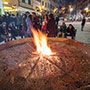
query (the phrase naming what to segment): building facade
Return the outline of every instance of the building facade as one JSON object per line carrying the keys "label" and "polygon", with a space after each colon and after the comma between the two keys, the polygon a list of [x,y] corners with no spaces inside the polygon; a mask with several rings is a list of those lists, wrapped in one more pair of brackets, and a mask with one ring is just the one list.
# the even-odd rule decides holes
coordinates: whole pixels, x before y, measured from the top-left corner
{"label": "building facade", "polygon": [[0,15],[4,14],[4,11],[3,4],[2,0],[0,0]]}
{"label": "building facade", "polygon": [[42,0],[42,6],[43,10],[51,11],[50,10],[50,0]]}
{"label": "building facade", "polygon": [[10,11],[14,12],[17,11],[26,12],[27,11],[32,12],[36,11],[34,12],[44,12],[42,11],[48,12],[52,11],[57,8],[58,10],[61,5],[62,8],[62,0],[3,0],[4,4],[3,3],[4,9],[4,11],[9,12],[9,11],[12,12]]}
{"label": "building facade", "polygon": [[32,0],[18,0],[18,7],[23,7],[29,9],[33,9],[32,6]]}
{"label": "building facade", "polygon": [[41,0],[32,0],[33,8],[34,10],[40,12],[41,10]]}
{"label": "building facade", "polygon": [[56,7],[59,12],[62,7],[65,7],[65,0],[50,0],[50,6],[51,10],[54,10]]}
{"label": "building facade", "polygon": [[4,11],[7,12],[16,13],[17,11],[22,12],[26,12],[27,11],[32,12],[34,10],[32,6],[32,0],[3,0]]}
{"label": "building facade", "polygon": [[36,10],[41,12],[46,11],[50,11],[50,0],[33,0],[33,8]]}
{"label": "building facade", "polygon": [[77,7],[74,9],[79,10],[81,10],[82,14],[87,14],[85,15],[90,16],[90,0],[80,0],[82,1],[77,0],[77,2],[75,3],[77,3],[75,7]]}

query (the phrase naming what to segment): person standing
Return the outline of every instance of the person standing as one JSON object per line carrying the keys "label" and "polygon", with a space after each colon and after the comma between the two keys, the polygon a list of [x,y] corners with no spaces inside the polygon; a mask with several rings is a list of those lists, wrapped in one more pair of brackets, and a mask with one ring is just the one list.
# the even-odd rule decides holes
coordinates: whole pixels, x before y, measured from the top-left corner
{"label": "person standing", "polygon": [[57,35],[58,29],[55,21],[54,18],[53,14],[50,14],[49,16],[49,20],[47,25],[48,35],[50,37],[55,37]]}
{"label": "person standing", "polygon": [[20,27],[22,23],[22,15],[19,13],[17,13],[16,18],[16,22],[17,32],[19,36],[20,34]]}
{"label": "person standing", "polygon": [[81,25],[81,30],[82,32],[85,25],[86,21],[85,17],[83,17]]}
{"label": "person standing", "polygon": [[[23,14],[22,24],[22,28],[23,36],[27,37],[26,36],[27,29],[26,18],[27,18],[26,14]],[[22,36],[21,38],[23,38]]]}
{"label": "person standing", "polygon": [[58,15],[56,18],[56,22],[58,26],[59,19]]}
{"label": "person standing", "polygon": [[25,22],[27,27],[27,31],[25,33],[25,37],[32,37],[31,27],[32,25],[32,20],[31,22],[32,17],[29,12],[26,12],[26,17],[27,15]]}
{"label": "person standing", "polygon": [[46,34],[47,32],[47,28],[48,20],[48,16],[46,15],[45,14],[44,19],[42,22],[41,27],[42,32]]}
{"label": "person standing", "polygon": [[0,28],[0,37],[2,40],[3,41],[8,42],[9,40],[8,31],[6,27],[6,22],[3,22]]}
{"label": "person standing", "polygon": [[3,20],[2,16],[0,14],[0,26],[2,24]]}
{"label": "person standing", "polygon": [[37,16],[36,17],[36,13],[33,12],[32,15],[32,22],[33,26],[37,31],[38,29],[38,24],[39,20]]}
{"label": "person standing", "polygon": [[16,25],[18,29],[22,23],[22,15],[19,14],[21,13],[17,13],[16,18]]}

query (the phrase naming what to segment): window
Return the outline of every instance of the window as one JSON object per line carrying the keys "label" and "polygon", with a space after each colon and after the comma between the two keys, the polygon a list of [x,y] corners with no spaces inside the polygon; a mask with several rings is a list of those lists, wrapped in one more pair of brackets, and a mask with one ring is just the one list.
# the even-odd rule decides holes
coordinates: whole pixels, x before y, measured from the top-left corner
{"label": "window", "polygon": [[31,0],[28,0],[28,4],[31,5]]}
{"label": "window", "polygon": [[42,6],[44,6],[44,1],[42,1]]}
{"label": "window", "polygon": [[25,3],[25,0],[22,0],[23,3]]}
{"label": "window", "polygon": [[45,7],[47,7],[47,3],[45,3]]}

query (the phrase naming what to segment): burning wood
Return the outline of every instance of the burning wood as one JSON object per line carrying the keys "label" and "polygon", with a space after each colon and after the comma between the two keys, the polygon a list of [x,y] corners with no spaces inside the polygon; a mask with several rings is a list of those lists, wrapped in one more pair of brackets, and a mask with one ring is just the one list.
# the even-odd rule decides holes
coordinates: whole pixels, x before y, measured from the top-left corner
{"label": "burning wood", "polygon": [[54,54],[51,50],[47,42],[47,35],[43,33],[39,30],[38,31],[33,28],[31,28],[32,30],[33,35],[34,39],[34,42],[37,50],[36,50],[38,54],[40,54],[41,57],[45,55],[50,55]]}

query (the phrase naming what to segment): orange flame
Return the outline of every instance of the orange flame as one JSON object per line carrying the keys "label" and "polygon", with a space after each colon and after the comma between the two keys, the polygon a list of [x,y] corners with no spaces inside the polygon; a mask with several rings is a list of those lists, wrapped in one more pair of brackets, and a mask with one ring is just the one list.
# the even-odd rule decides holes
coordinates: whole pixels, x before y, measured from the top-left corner
{"label": "orange flame", "polygon": [[34,40],[35,45],[38,53],[43,56],[46,55],[52,55],[53,54],[48,44],[47,43],[47,35],[43,33],[39,30],[38,31],[33,28],[31,28],[33,34]]}

